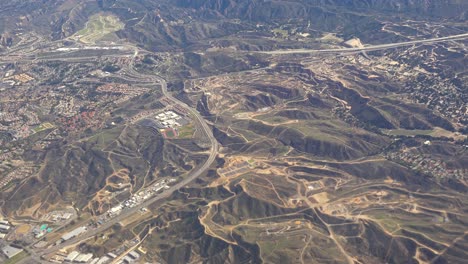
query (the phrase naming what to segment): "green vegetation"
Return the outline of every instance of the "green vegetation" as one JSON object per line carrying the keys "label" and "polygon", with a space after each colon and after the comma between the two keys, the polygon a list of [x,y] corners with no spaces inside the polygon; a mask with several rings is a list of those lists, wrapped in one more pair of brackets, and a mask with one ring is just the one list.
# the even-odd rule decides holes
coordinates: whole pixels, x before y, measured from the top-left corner
{"label": "green vegetation", "polygon": [[37,133],[45,130],[54,128],[55,126],[53,124],[49,123],[44,123],[40,125],[33,129],[34,132]]}
{"label": "green vegetation", "polygon": [[[190,124],[182,127],[178,130],[179,136],[179,138],[192,138],[195,130],[193,124]],[[169,133],[168,136],[170,136]]]}
{"label": "green vegetation", "polygon": [[[139,237],[143,248],[140,262],[189,263],[340,263],[358,261],[365,263],[459,263],[466,258],[466,175],[467,151],[462,142],[446,139],[461,137],[466,130],[459,125],[464,120],[465,44],[459,37],[451,41],[400,46],[397,42],[420,39],[429,40],[433,35],[450,36],[463,27],[461,13],[444,12],[432,0],[427,9],[441,11],[442,17],[436,21],[424,19],[422,1],[385,0],[357,1],[252,1],[244,0],[152,1],[148,0],[80,1],[65,2],[61,11],[55,5],[37,4],[38,10],[27,11],[30,5],[17,5],[29,23],[21,23],[21,35],[13,13],[15,4],[0,5],[0,13],[12,18],[0,35],[3,69],[20,79],[35,78],[26,85],[15,85],[14,93],[6,92],[1,105],[8,114],[2,115],[0,141],[7,145],[1,152],[0,174],[9,176],[1,183],[8,183],[0,192],[3,215],[22,225],[54,211],[75,207],[79,217],[47,234],[43,239],[52,245],[61,235],[78,227],[93,224],[111,207],[165,179],[173,179],[172,187],[152,196],[158,200],[129,216],[115,219],[118,224],[93,233],[78,244],[76,250],[102,256]],[[178,108],[162,88],[186,104],[190,120],[199,119],[198,112],[209,126],[210,133],[202,133],[196,122],[181,127],[161,129],[151,120],[159,112]],[[347,51],[343,42],[353,37],[361,39],[372,52]],[[23,245],[32,256],[42,251],[23,241],[18,230],[15,244]],[[95,50],[90,46],[107,47],[116,45],[128,47],[124,50]],[[28,112],[36,113],[38,122],[32,127]],[[8,175],[22,167],[31,169]],[[294,48],[308,53],[292,54]],[[445,15],[452,19],[444,26]],[[67,18],[57,25],[57,17]],[[7,263],[29,262],[24,259]]]}
{"label": "green vegetation", "polygon": [[376,210],[376,211],[369,213],[369,214],[387,230],[390,232],[394,232],[398,230],[399,229],[402,222],[397,220],[396,217],[392,217],[385,211],[380,211]]}
{"label": "green vegetation", "polygon": [[260,135],[249,130],[236,127],[231,127],[231,130],[235,131],[237,133],[241,134],[246,140],[250,142],[251,141],[261,138],[261,135]]}
{"label": "green vegetation", "polygon": [[393,130],[383,130],[381,131],[388,135],[401,136],[410,136],[425,135],[429,135],[435,131],[431,130],[412,130],[400,129],[397,129]]}
{"label": "green vegetation", "polygon": [[174,138],[176,135],[174,131],[169,129],[165,131],[165,133],[168,138]]}
{"label": "green vegetation", "polygon": [[462,140],[466,139],[466,135],[463,135],[459,133],[452,132],[442,128],[436,127],[434,129],[426,130],[417,130],[419,129],[414,130],[402,129],[386,130],[382,130],[382,132],[388,135],[395,136],[406,136],[410,137],[419,136],[429,136],[437,138],[438,137],[443,137],[452,138],[458,140]]}
{"label": "green vegetation", "polygon": [[322,121],[324,120],[316,121],[307,120],[303,121],[289,124],[288,127],[294,128],[302,133],[306,136],[310,136],[316,139],[321,140],[333,142],[343,142],[347,139],[344,133],[336,133],[339,131],[346,132],[347,128],[338,122],[332,120]]}
{"label": "green vegetation", "polygon": [[112,129],[106,130],[89,138],[89,141],[94,143],[98,145],[99,147],[103,148],[107,146],[117,139],[121,133],[122,132],[122,128],[114,128]]}
{"label": "green vegetation", "polygon": [[283,38],[287,38],[289,35],[288,31],[280,28],[277,28],[272,30],[273,33],[278,35],[282,37]]}
{"label": "green vegetation", "polygon": [[74,37],[79,39],[81,42],[88,43],[94,43],[99,40],[115,32],[124,28],[124,24],[120,22],[118,18],[112,15],[107,15],[99,14],[91,17],[89,21],[86,24],[85,28],[77,32]]}
{"label": "green vegetation", "polygon": [[292,120],[285,117],[272,115],[270,114],[265,114],[267,115],[262,115],[254,117],[259,120],[260,120],[273,124],[278,124],[287,122]]}

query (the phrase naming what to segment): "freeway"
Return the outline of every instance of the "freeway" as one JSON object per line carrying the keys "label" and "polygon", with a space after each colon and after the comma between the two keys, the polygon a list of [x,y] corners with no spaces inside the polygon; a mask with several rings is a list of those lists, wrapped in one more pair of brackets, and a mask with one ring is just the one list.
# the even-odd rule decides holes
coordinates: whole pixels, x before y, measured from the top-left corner
{"label": "freeway", "polygon": [[[157,195],[134,207],[124,210],[118,215],[104,223],[96,228],[90,229],[86,232],[61,244],[46,249],[36,250],[37,255],[44,255],[52,253],[61,249],[62,248],[75,244],[88,239],[111,227],[113,225],[127,218],[134,216],[142,208],[169,197],[172,193],[188,184],[203,174],[211,165],[215,160],[218,153],[219,145],[213,134],[211,129],[201,115],[194,109],[172,96],[167,89],[167,82],[163,79],[159,77],[151,75],[145,75],[138,73],[143,79],[150,79],[161,85],[163,94],[174,103],[182,107],[192,114],[196,119],[196,121],[201,127],[210,141],[211,145],[210,155],[203,165],[197,168],[181,181],[172,186],[168,189]],[[137,73],[132,68],[132,72],[135,74]]]}
{"label": "freeway", "polygon": [[[262,51],[237,51],[237,53],[281,55],[294,54],[304,54],[337,53],[357,53],[361,52],[382,50],[427,43],[428,44],[449,41],[461,40],[468,38],[468,33],[454,35],[443,37],[417,40],[404,42],[370,45],[360,48],[347,48],[325,49],[298,49],[284,50]],[[22,54],[3,54],[0,58],[0,64],[23,62],[50,61],[60,61],[77,62],[84,61],[95,58],[108,58],[131,57],[133,56],[129,53],[115,54],[89,55],[85,55],[73,57],[66,52],[60,53],[58,51],[56,56],[50,57],[25,56]]]}
{"label": "freeway", "polygon": [[447,41],[460,40],[468,38],[468,32],[463,34],[455,35],[444,37],[411,41],[394,43],[373,45],[367,46],[360,48],[353,48],[331,49],[322,49],[318,50],[310,49],[297,49],[285,50],[263,51],[258,51],[254,53],[257,53],[276,55],[291,54],[318,53],[333,53],[354,52],[373,51],[380,50],[389,49],[419,44],[430,43],[428,44]]}
{"label": "freeway", "polygon": [[[156,76],[143,74],[136,72],[133,68],[135,58],[140,50],[136,49],[132,60],[127,69],[128,73],[141,80],[149,81],[149,82],[161,85],[162,92],[169,100],[190,112],[195,117],[198,124],[204,131],[211,144],[211,148],[209,156],[205,163],[191,172],[186,178],[159,194],[132,208],[126,209],[116,216],[96,228],[91,228],[86,232],[61,244],[52,246],[45,249],[29,249],[31,256],[21,262],[30,260],[37,261],[39,256],[46,255],[57,251],[65,247],[75,244],[93,237],[109,228],[113,225],[127,218],[134,216],[142,208],[169,197],[172,193],[188,184],[203,174],[212,164],[215,160],[218,153],[219,145],[207,123],[197,111],[174,97],[167,91],[167,83],[163,78]],[[432,43],[465,39],[468,37],[468,33],[464,34],[456,35],[446,37],[395,43],[368,46],[361,48],[328,49],[316,50],[305,49],[293,50],[261,51],[255,53],[272,54],[322,53],[334,53],[357,52],[388,49],[426,43]],[[53,60],[78,61],[100,57],[98,56],[68,57],[64,53],[65,57],[45,58],[41,58],[41,60]],[[0,63],[23,61],[34,61],[39,59],[34,57],[26,58],[4,58],[0,58]],[[131,54],[110,54],[107,56],[116,57],[131,57]]]}

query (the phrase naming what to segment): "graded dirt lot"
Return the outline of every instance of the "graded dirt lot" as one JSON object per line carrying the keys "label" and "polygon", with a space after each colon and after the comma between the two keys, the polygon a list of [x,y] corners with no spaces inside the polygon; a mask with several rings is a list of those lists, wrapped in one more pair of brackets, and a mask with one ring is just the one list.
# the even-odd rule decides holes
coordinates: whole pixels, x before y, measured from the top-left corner
{"label": "graded dirt lot", "polygon": [[19,226],[18,226],[15,231],[17,235],[23,235],[29,232],[32,228],[32,226],[28,224],[24,224]]}

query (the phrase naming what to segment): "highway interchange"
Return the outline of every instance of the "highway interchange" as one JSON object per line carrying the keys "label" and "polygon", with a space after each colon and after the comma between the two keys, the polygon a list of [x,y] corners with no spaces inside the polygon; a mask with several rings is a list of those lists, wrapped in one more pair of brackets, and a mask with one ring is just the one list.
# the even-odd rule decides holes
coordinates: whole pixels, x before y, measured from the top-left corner
{"label": "highway interchange", "polygon": [[[364,52],[391,49],[415,45],[422,44],[432,44],[440,42],[463,40],[468,38],[468,33],[467,33],[448,36],[402,42],[383,44],[369,45],[363,47],[355,48],[320,49],[298,49],[284,50],[262,51],[235,51],[238,53],[279,55],[296,54],[325,54],[329,53],[342,54]],[[127,44],[125,50],[118,50],[117,54],[109,54],[86,56],[71,56],[74,54],[70,52],[56,52],[58,55],[40,56],[29,53],[25,57],[24,54],[1,54],[0,60],[0,64],[23,62],[54,61],[60,60],[67,61],[84,61],[95,58],[104,57],[128,57],[132,56],[135,57],[135,54],[130,54],[130,50],[136,50],[140,53],[150,53],[147,51],[139,49]],[[157,81],[161,81],[161,79],[154,76],[149,76]],[[86,50],[85,46],[82,50]]]}
{"label": "highway interchange", "polygon": [[[206,161],[200,166],[196,168],[182,180],[161,193],[145,201],[137,206],[123,210],[120,214],[110,219],[96,228],[91,228],[86,232],[61,244],[42,249],[26,248],[31,255],[20,262],[23,263],[36,263],[40,256],[46,255],[88,239],[102,232],[125,219],[134,216],[142,208],[167,198],[174,192],[190,183],[208,170],[215,160],[218,154],[219,144],[215,138],[208,124],[198,111],[172,96],[167,89],[167,84],[165,80],[159,76],[143,74],[135,71],[133,66],[135,59],[140,52],[138,48],[132,47],[135,51],[132,55],[127,52],[116,54],[112,54],[106,55],[112,57],[132,57],[132,61],[125,70],[133,78],[137,78],[161,86],[162,92],[164,96],[174,103],[187,110],[196,120],[197,126],[201,128],[209,140],[211,145],[210,153]],[[319,50],[312,50],[306,49],[248,52],[249,53],[255,53],[275,55],[288,54],[298,54],[337,53],[341,54],[390,49],[395,48],[420,44],[427,44],[448,41],[462,40],[468,38],[468,33],[445,37],[386,44],[374,45],[358,48],[327,49]],[[36,56],[30,56],[24,57],[12,54],[0,57],[0,64],[16,62],[28,62],[50,60],[79,61],[92,59],[99,56],[72,57],[68,54],[64,53],[57,56],[40,58]],[[146,53],[148,51],[140,51]]]}
{"label": "highway interchange", "polygon": [[[202,116],[194,109],[172,96],[167,89],[167,82],[162,78],[157,76],[140,74],[133,69],[134,59],[138,54],[137,50],[133,56],[132,62],[128,66],[127,71],[131,73],[133,78],[138,77],[142,80],[150,81],[156,85],[159,84],[165,97],[174,103],[182,107],[192,114],[196,119],[196,123],[202,129],[210,141],[211,147],[209,155],[204,164],[195,169],[187,176],[177,183],[156,196],[153,197],[134,207],[125,209],[118,215],[105,222],[96,228],[88,229],[88,231],[63,243],[44,249],[30,249],[31,256],[30,258],[37,260],[39,256],[43,256],[57,251],[61,249],[88,239],[102,232],[123,220],[137,214],[140,209],[148,206],[156,202],[167,198],[175,191],[185,186],[203,174],[211,165],[217,157],[219,145],[212,132],[212,131]],[[28,263],[26,258],[22,263]]]}

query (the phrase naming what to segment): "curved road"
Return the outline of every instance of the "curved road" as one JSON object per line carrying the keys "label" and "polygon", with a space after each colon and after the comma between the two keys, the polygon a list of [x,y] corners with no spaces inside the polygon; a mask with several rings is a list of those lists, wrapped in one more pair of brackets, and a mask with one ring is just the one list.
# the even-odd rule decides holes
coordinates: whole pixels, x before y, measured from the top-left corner
{"label": "curved road", "polygon": [[[262,51],[236,51],[239,53],[252,53],[276,55],[289,54],[325,53],[344,53],[348,52],[352,53],[370,51],[382,50],[396,48],[418,44],[429,43],[427,44],[449,41],[462,40],[468,38],[468,32],[463,34],[453,35],[445,37],[418,40],[403,42],[384,44],[371,45],[360,48],[324,49],[298,49],[284,50]],[[99,57],[128,57],[132,54],[113,54],[76,57],[67,57],[65,53],[63,57],[56,55],[56,57],[48,57],[38,58],[33,56],[28,58],[17,54],[2,54],[0,57],[0,64],[18,62],[31,62],[39,60],[42,61],[54,61],[58,60],[69,61],[80,61],[87,60]]]}
{"label": "curved road", "polygon": [[[161,85],[162,92],[169,100],[185,109],[195,117],[198,124],[204,131],[210,141],[211,145],[210,155],[203,165],[197,168],[184,179],[161,193],[132,208],[127,209],[123,211],[117,216],[104,223],[97,228],[91,229],[81,235],[71,239],[61,244],[45,249],[29,249],[31,256],[21,261],[22,263],[37,260],[39,255],[40,256],[60,250],[61,248],[69,246],[90,238],[99,233],[109,228],[113,225],[137,213],[141,208],[146,207],[153,203],[164,199],[168,197],[175,191],[181,188],[194,180],[205,172],[215,160],[218,153],[218,149],[219,145],[207,123],[199,113],[186,104],[173,97],[167,90],[167,84],[165,80],[159,77],[150,75],[146,75],[136,72],[133,68],[133,63],[135,58],[138,54],[138,50],[135,50],[132,61],[129,65],[128,69],[133,75],[141,78]],[[359,48],[329,49],[321,50],[311,50],[307,49],[291,50],[265,51],[256,52],[256,53],[273,54],[319,53],[331,53],[356,52],[378,50],[400,47],[424,43],[433,43],[454,40],[459,40],[468,38],[468,33],[464,34],[456,35],[445,37],[388,44],[375,45]],[[72,61],[74,58],[67,57],[63,58],[56,57],[49,60],[68,60]],[[119,57],[128,57],[128,53],[124,55],[116,55]],[[4,63],[9,61],[0,59],[0,63]]]}
{"label": "curved road", "polygon": [[[121,221],[138,213],[141,208],[149,206],[153,203],[164,199],[170,196],[175,191],[185,186],[203,174],[211,165],[215,160],[218,153],[219,145],[213,134],[211,129],[201,115],[194,109],[172,96],[167,90],[167,84],[165,80],[159,77],[148,75],[137,74],[139,75],[157,82],[161,85],[163,94],[174,103],[184,108],[194,116],[210,141],[211,145],[210,155],[203,165],[197,168],[181,181],[172,186],[168,189],[159,194],[132,208],[125,209],[118,215],[94,229],[90,229],[86,232],[61,244],[45,249],[32,250],[35,254],[32,255],[43,255],[52,253],[61,249],[62,248],[69,246],[90,238],[103,231],[109,228],[113,225]],[[132,70],[134,74],[137,72]]]}

